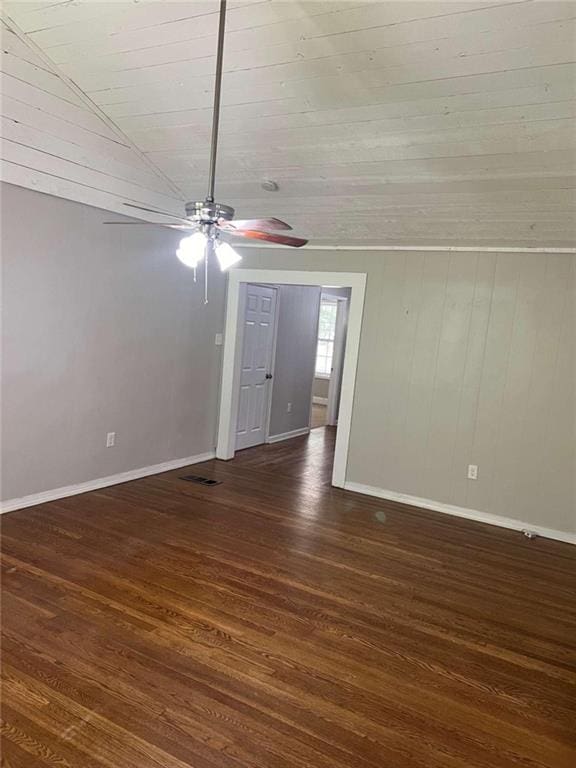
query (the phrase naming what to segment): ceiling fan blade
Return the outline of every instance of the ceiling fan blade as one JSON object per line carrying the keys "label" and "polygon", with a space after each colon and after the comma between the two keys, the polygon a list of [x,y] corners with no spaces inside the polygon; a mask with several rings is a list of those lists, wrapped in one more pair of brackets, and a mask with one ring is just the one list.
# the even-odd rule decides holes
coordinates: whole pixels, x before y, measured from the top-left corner
{"label": "ceiling fan blade", "polygon": [[140,226],[138,225],[151,226],[157,226],[171,228],[180,230],[184,231],[194,229],[193,225],[175,224],[152,222],[139,221],[137,222],[113,221],[106,221],[102,223],[107,225]]}
{"label": "ceiling fan blade", "polygon": [[230,230],[223,230],[229,235],[243,238],[260,240],[295,247],[303,247],[308,241],[307,239],[256,230],[238,230],[234,231]]}
{"label": "ceiling fan blade", "polygon": [[276,218],[272,217],[272,218],[237,220],[234,219],[229,221],[221,220],[217,223],[224,229],[230,229],[234,230],[239,229],[256,229],[289,230],[293,229],[290,225]]}
{"label": "ceiling fan blade", "polygon": [[164,211],[156,209],[149,208],[142,206],[130,203],[123,202],[123,205],[143,211],[156,214],[170,217],[174,219],[179,220],[183,222],[189,222],[189,220],[181,216]]}

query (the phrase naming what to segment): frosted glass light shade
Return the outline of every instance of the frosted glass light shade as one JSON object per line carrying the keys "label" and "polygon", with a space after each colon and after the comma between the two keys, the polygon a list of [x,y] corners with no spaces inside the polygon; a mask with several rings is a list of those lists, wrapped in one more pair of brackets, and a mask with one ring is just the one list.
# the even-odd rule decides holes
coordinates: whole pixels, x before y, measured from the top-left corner
{"label": "frosted glass light shade", "polygon": [[191,268],[195,268],[204,258],[206,254],[207,237],[201,232],[197,232],[181,240],[176,255],[182,263]]}
{"label": "frosted glass light shade", "polygon": [[240,261],[242,257],[226,242],[217,242],[215,248],[217,257],[222,271],[227,269],[234,264]]}

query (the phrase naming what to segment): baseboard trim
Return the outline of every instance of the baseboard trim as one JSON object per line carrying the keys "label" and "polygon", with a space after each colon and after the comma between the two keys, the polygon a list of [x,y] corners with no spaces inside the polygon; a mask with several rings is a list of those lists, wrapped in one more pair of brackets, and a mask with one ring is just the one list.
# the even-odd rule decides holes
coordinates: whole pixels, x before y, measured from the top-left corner
{"label": "baseboard trim", "polygon": [[266,440],[267,443],[274,443],[309,434],[311,428],[307,427],[288,432],[270,436]]}
{"label": "baseboard trim", "polygon": [[348,481],[344,485],[345,489],[362,494],[393,501],[454,516],[518,531],[527,531],[542,537],[556,540],[571,544],[576,545],[576,534],[547,528],[519,520],[495,515],[468,508],[461,507],[423,498]]}
{"label": "baseboard trim", "polygon": [[322,405],[326,405],[327,407],[328,402],[328,398],[316,396],[313,396],[313,403],[315,404]]}
{"label": "baseboard trim", "polygon": [[120,473],[73,485],[58,488],[22,497],[6,500],[0,504],[0,514],[92,491],[142,478],[210,460],[215,458],[215,450],[205,453],[165,462]]}

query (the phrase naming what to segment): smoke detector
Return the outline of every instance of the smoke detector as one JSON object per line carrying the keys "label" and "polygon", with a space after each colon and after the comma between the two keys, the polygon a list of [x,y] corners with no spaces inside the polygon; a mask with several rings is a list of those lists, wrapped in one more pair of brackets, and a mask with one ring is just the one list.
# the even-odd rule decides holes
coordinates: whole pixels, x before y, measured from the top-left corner
{"label": "smoke detector", "polygon": [[273,192],[278,191],[279,187],[278,183],[273,180],[266,179],[262,181],[261,186],[262,189],[268,192]]}

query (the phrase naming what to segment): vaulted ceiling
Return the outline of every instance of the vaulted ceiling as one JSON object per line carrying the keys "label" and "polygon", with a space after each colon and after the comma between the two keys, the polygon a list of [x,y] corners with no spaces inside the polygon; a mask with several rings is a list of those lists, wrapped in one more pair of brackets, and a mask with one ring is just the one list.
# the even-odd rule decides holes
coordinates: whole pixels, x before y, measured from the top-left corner
{"label": "vaulted ceiling", "polygon": [[[227,22],[217,200],[233,205],[243,217],[274,214],[291,222],[297,231],[317,243],[429,245],[571,247],[576,245],[575,178],[576,4],[551,0],[468,2],[231,0]],[[126,200],[182,211],[181,201],[204,198],[208,163],[218,0],[105,2],[87,0],[7,2],[3,43],[4,179],[120,212]],[[260,187],[265,178],[278,182],[279,190],[270,194]]]}

